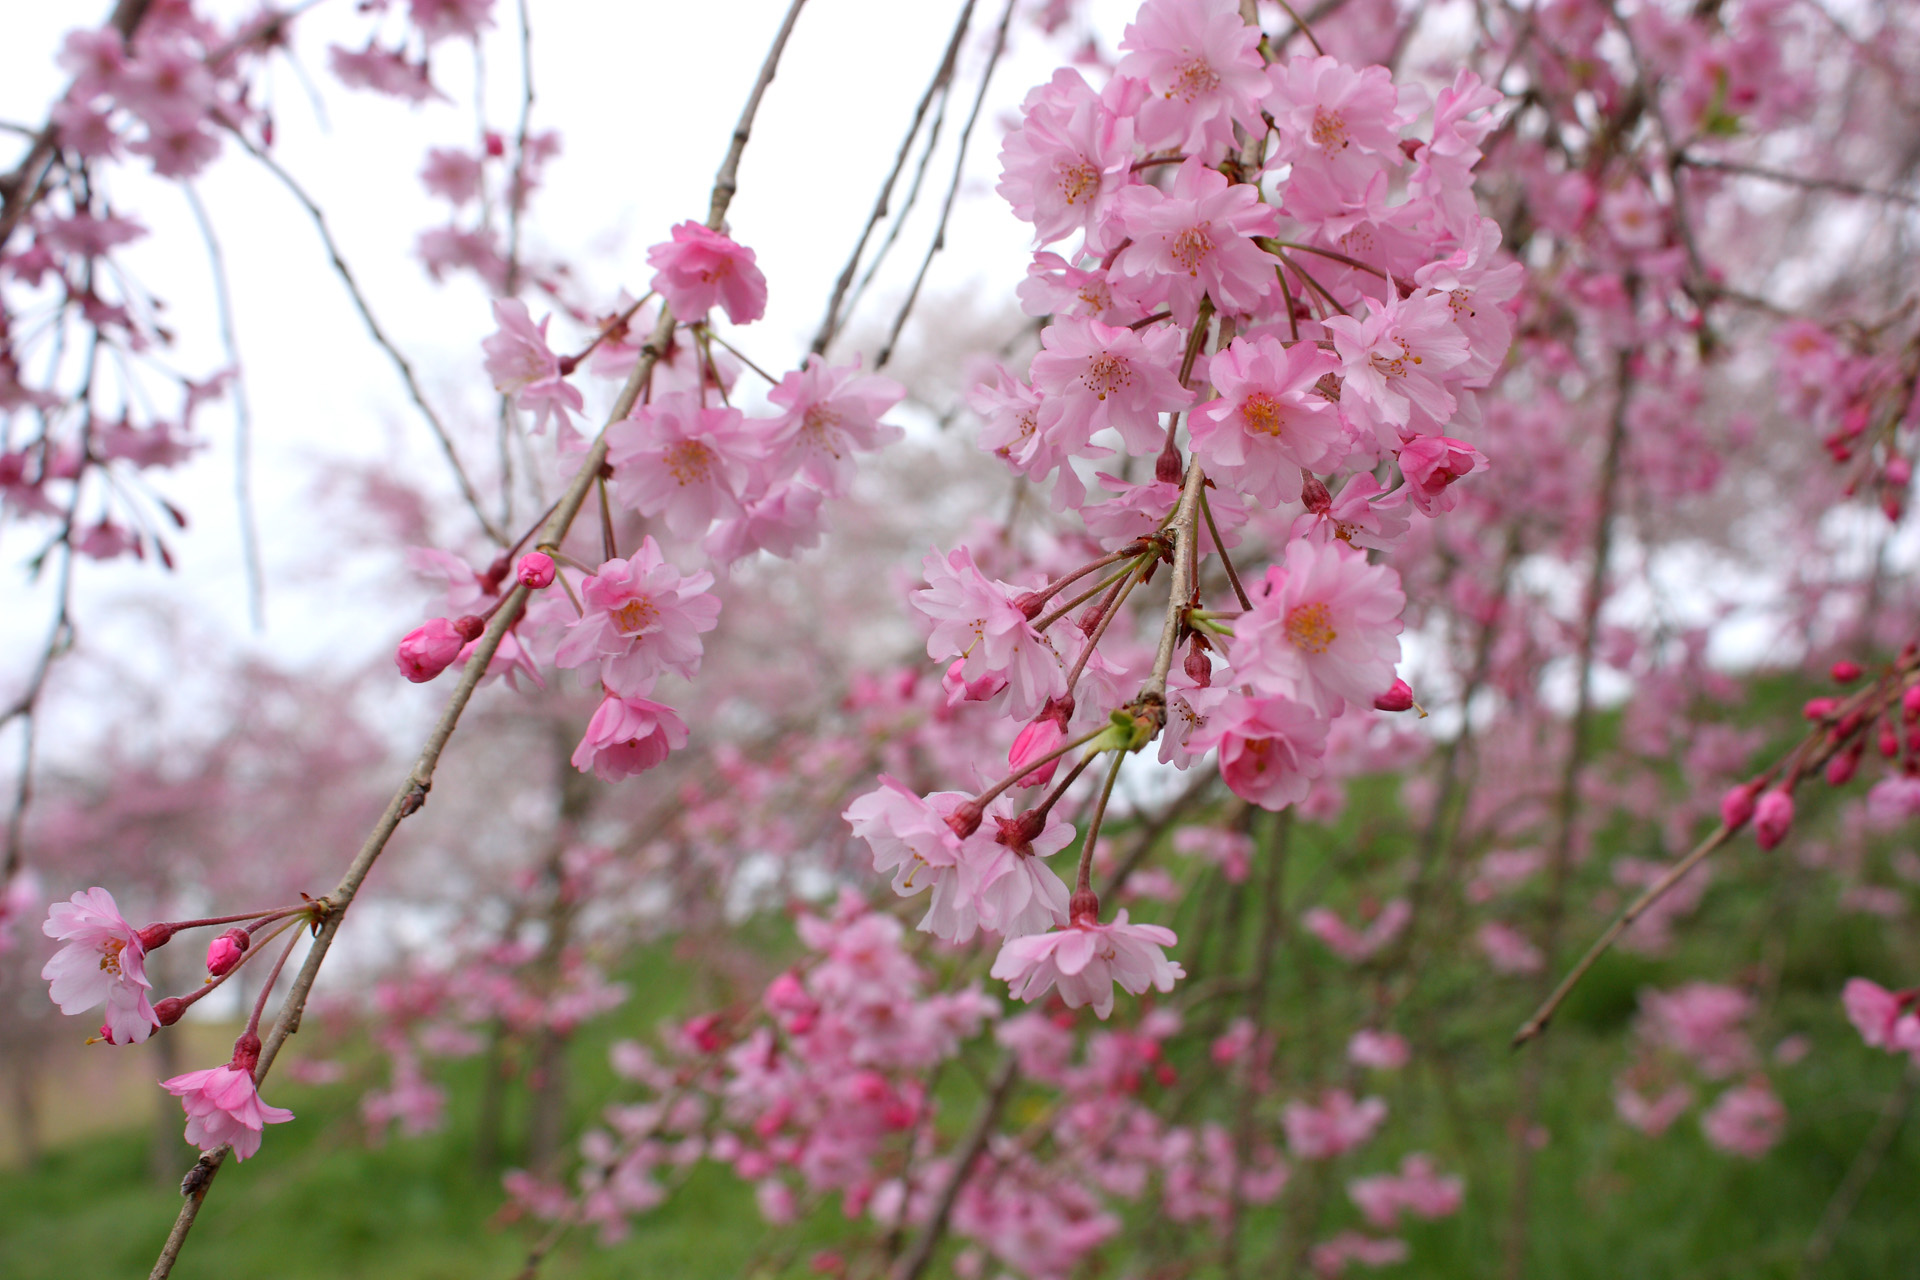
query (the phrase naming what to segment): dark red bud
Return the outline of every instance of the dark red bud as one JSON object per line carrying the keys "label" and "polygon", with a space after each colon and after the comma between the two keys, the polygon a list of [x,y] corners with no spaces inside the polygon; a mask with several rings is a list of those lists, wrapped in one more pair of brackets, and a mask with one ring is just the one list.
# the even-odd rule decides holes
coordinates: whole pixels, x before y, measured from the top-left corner
{"label": "dark red bud", "polygon": [[483,588],[490,595],[498,594],[499,587],[512,567],[509,558],[503,554],[495,559],[481,579]]}
{"label": "dark red bud", "polygon": [[1205,651],[1203,637],[1196,633],[1193,637],[1183,665],[1186,674],[1198,687],[1206,688],[1211,686],[1212,664]]}
{"label": "dark red bud", "polygon": [[176,997],[169,997],[153,1003],[153,1013],[161,1026],[173,1026],[181,1017],[189,1006],[183,999]]}
{"label": "dark red bud", "polygon": [[1076,925],[1092,925],[1098,923],[1099,909],[1098,896],[1089,890],[1078,890],[1070,898],[1069,911],[1070,921]]}
{"label": "dark red bud", "polygon": [[1905,690],[1902,697],[1902,704],[1903,718],[1910,722],[1920,718],[1920,685],[1916,685]]}
{"label": "dark red bud", "polygon": [[1325,484],[1317,477],[1303,470],[1302,479],[1302,495],[1301,499],[1307,510],[1317,515],[1325,516],[1331,511],[1331,495]]}
{"label": "dark red bud", "polygon": [[486,624],[484,619],[476,615],[465,615],[452,621],[453,628],[463,641],[470,643],[476,640],[484,633]]}
{"label": "dark red bud", "polygon": [[1029,622],[1034,619],[1044,610],[1045,600],[1038,592],[1027,592],[1016,598],[1012,603],[1023,615]]}
{"label": "dark red bud", "polygon": [[1414,703],[1413,693],[1408,683],[1401,679],[1396,678],[1389,690],[1375,699],[1374,705],[1377,710],[1388,712],[1403,712],[1411,709]]}
{"label": "dark red bud", "polygon": [[998,832],[995,837],[996,842],[1006,846],[1022,856],[1033,856],[1032,841],[1041,834],[1045,826],[1045,817],[1036,809],[1027,811],[1014,818],[996,817]]}
{"label": "dark red bud", "polygon": [[143,949],[150,952],[168,943],[177,931],[175,926],[169,923],[154,923],[138,931],[136,935]]}
{"label": "dark red bud", "polygon": [[984,809],[976,800],[968,799],[960,804],[946,819],[947,824],[957,837],[964,840],[972,836],[978,829],[983,819]]}
{"label": "dark red bud", "polygon": [[1156,457],[1155,474],[1156,481],[1163,483],[1180,484],[1184,476],[1184,463],[1178,448],[1170,444]]}
{"label": "dark red bud", "polygon": [[233,1057],[229,1064],[233,1068],[250,1074],[257,1065],[262,1043],[258,1035],[251,1030],[242,1034],[235,1042]]}

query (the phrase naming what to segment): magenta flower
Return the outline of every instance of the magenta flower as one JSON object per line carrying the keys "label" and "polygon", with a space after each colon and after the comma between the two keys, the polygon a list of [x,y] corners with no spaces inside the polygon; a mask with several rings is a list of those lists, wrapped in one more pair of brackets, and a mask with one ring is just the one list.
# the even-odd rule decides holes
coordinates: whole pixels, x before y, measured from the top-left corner
{"label": "magenta flower", "polygon": [[1102,1020],[1110,1016],[1114,1001],[1113,988],[1116,983],[1131,994],[1141,995],[1150,987],[1166,993],[1186,974],[1180,965],[1165,958],[1162,949],[1177,944],[1176,934],[1162,926],[1130,924],[1127,911],[1121,908],[1112,924],[1100,924],[1089,918],[1078,919],[1066,928],[1007,940],[990,970],[992,977],[1008,981],[1012,998],[1032,1002],[1056,987],[1069,1009],[1091,1005]]}
{"label": "magenta flower", "polygon": [[650,769],[664,762],[671,751],[686,747],[689,729],[671,707],[644,698],[608,696],[592,717],[583,738],[570,759],[580,772],[591,771],[602,780],[615,781]]}
{"label": "magenta flower", "polygon": [[670,241],[650,247],[647,260],[657,270],[649,286],[665,298],[674,315],[689,322],[699,321],[715,304],[721,305],[734,324],[747,324],[764,316],[768,291],[765,277],[755,264],[755,252],[697,222],[687,221],[673,227]]}
{"label": "magenta flower", "polygon": [[889,379],[860,374],[858,364],[830,368],[816,355],[810,355],[803,370],[790,371],[769,394],[769,400],[786,411],[766,427],[771,454],[787,456],[782,471],[789,470],[834,496],[843,493],[853,476],[855,451],[870,452],[903,437],[903,430],[878,420],[905,397],[905,388]]}
{"label": "magenta flower", "polygon": [[1270,507],[1301,499],[1301,471],[1323,471],[1337,466],[1348,453],[1347,435],[1333,404],[1313,390],[1321,378],[1339,367],[1331,355],[1304,341],[1287,348],[1273,337],[1237,338],[1209,363],[1209,375],[1220,394],[1189,417],[1193,449],[1212,475]]}
{"label": "magenta flower", "polygon": [[1030,369],[1033,386],[1044,397],[1036,424],[1060,454],[1080,454],[1095,433],[1110,426],[1118,431],[1130,451],[1147,457],[1158,453],[1164,440],[1160,414],[1187,407],[1193,396],[1178,380],[1181,333],[1163,325],[1141,332],[1082,318],[1065,318],[1047,327],[1042,334],[1043,350],[1034,357]]}
{"label": "magenta flower", "polygon": [[497,390],[512,397],[515,405],[535,413],[533,432],[543,433],[550,419],[557,417],[563,426],[571,426],[570,412],[582,412],[585,403],[579,390],[566,383],[561,363],[547,344],[546,331],[551,315],[534,327],[526,305],[517,299],[497,299],[492,306],[500,330],[483,341],[487,371]]}
{"label": "magenta flower", "polygon": [[1278,211],[1260,202],[1258,188],[1251,183],[1230,183],[1223,175],[1190,157],[1177,173],[1170,194],[1144,184],[1128,188],[1115,197],[1116,214],[1133,243],[1118,257],[1119,274],[1132,279],[1144,303],[1165,298],[1177,324],[1194,325],[1202,295],[1210,297],[1221,314],[1246,315],[1261,310],[1276,288],[1275,259],[1254,243],[1252,236],[1275,236],[1279,227]]}
{"label": "magenta flower", "polygon": [[555,653],[556,666],[577,669],[598,662],[600,680],[615,696],[642,698],[663,670],[693,679],[704,651],[699,635],[715,628],[721,607],[719,600],[707,593],[714,580],[705,570],[685,576],[664,560],[654,539],[648,535],[630,559],[607,561],[580,585],[585,612],[573,623]]}
{"label": "magenta flower", "polygon": [[459,656],[463,648],[473,637],[463,634],[457,623],[446,618],[434,618],[404,636],[395,653],[396,665],[407,680],[417,683],[428,682],[442,674]]}
{"label": "magenta flower", "polygon": [[50,982],[50,997],[64,1014],[75,1015],[105,1003],[105,1029],[112,1043],[141,1043],[158,1025],[148,994],[152,986],[144,971],[145,947],[138,932],[119,912],[110,891],[96,886],[51,907],[42,932],[67,944],[42,968],[41,978]]}
{"label": "magenta flower", "polygon": [[1212,159],[1234,146],[1233,127],[1236,122],[1257,135],[1262,129],[1258,102],[1267,89],[1264,64],[1257,49],[1260,33],[1241,18],[1236,0],[1148,0],[1125,30],[1119,47],[1125,52],[1116,74],[1145,81],[1151,91],[1137,114],[1138,141],[1149,150],[1172,148]]}
{"label": "magenta flower", "polygon": [[608,459],[614,469],[615,493],[622,503],[644,516],[662,516],[673,533],[688,538],[703,535],[715,519],[739,513],[741,496],[751,489],[764,458],[763,444],[738,410],[726,407],[706,408],[694,393],[679,391],[637,408],[632,416],[608,428]]}
{"label": "magenta flower", "polygon": [[1404,443],[1399,455],[1399,463],[1407,480],[1414,504],[1426,515],[1433,516],[1452,510],[1458,501],[1458,495],[1449,489],[1454,481],[1478,467],[1485,467],[1488,459],[1470,446],[1443,436],[1420,435]]}
{"label": "magenta flower", "polygon": [[1078,230],[1093,231],[1111,195],[1129,182],[1133,153],[1133,119],[1114,113],[1076,71],[1064,67],[1056,70],[1050,83],[1033,88],[1023,103],[1021,126],[1007,133],[1000,156],[1003,174],[996,190],[1009,202],[1016,217],[1034,224],[1036,246],[1054,242]]}
{"label": "magenta flower", "polygon": [[1269,568],[1253,610],[1238,621],[1232,651],[1236,672],[1261,694],[1289,697],[1325,714],[1337,714],[1347,702],[1365,708],[1396,679],[1405,598],[1396,572],[1383,566],[1369,564],[1366,554],[1336,540],[1322,543],[1299,539],[1288,546],[1283,564]]}
{"label": "magenta flower", "polygon": [[1781,843],[1790,829],[1794,818],[1794,804],[1791,795],[1783,789],[1772,789],[1760,796],[1755,809],[1754,824],[1756,841],[1762,850],[1771,850]]}
{"label": "magenta flower", "polygon": [[210,1155],[231,1144],[236,1160],[243,1160],[258,1152],[265,1124],[287,1122],[294,1118],[292,1111],[265,1104],[258,1094],[253,1075],[261,1045],[257,1036],[249,1031],[236,1044],[234,1058],[226,1066],[186,1073],[161,1082],[161,1087],[181,1098],[187,1117],[185,1139]]}

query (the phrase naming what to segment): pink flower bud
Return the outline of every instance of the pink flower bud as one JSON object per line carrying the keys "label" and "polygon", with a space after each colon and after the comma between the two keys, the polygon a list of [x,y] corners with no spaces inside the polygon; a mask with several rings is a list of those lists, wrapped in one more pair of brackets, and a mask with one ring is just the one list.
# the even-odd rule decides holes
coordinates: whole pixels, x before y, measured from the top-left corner
{"label": "pink flower bud", "polygon": [[1742,784],[1732,788],[1723,796],[1720,807],[1723,823],[1732,831],[1737,831],[1753,817],[1755,810],[1755,787],[1751,784]]}
{"label": "pink flower bud", "polygon": [[212,940],[208,949],[206,963],[209,974],[215,977],[223,976],[237,966],[250,944],[250,935],[246,929],[237,927],[228,930]]}
{"label": "pink flower bud", "polygon": [[1184,463],[1178,448],[1170,442],[1156,458],[1155,477],[1157,482],[1179,485],[1184,477]]}
{"label": "pink flower bud", "polygon": [[1825,777],[1828,784],[1837,787],[1846,785],[1854,776],[1859,766],[1864,739],[1860,739],[1855,748],[1836,755],[1829,761],[1825,771]]}
{"label": "pink flower bud", "polygon": [[1791,826],[1794,814],[1793,800],[1786,792],[1776,789],[1767,792],[1759,798],[1755,811],[1755,835],[1761,850],[1771,850],[1783,840]]}
{"label": "pink flower bud", "polygon": [[1207,688],[1211,686],[1212,664],[1207,655],[1208,643],[1197,632],[1193,637],[1183,664],[1184,673],[1200,688]]}
{"label": "pink flower bud", "polygon": [[434,618],[408,634],[401,642],[396,653],[396,663],[402,673],[410,682],[421,683],[434,679],[455,661],[466,642],[454,624],[446,618]]}
{"label": "pink flower bud", "polygon": [[1863,669],[1856,663],[1846,660],[1841,660],[1834,663],[1830,672],[1831,677],[1836,683],[1847,684],[1859,679],[1863,673]]}
{"label": "pink flower bud", "polygon": [[1912,476],[1911,466],[1907,459],[1896,456],[1887,463],[1884,472],[1886,479],[1890,484],[1903,488],[1910,483]]}
{"label": "pink flower bud", "polygon": [[1318,515],[1326,515],[1331,509],[1332,498],[1327,486],[1317,477],[1303,470],[1302,477],[1302,492],[1301,501],[1308,511]]}
{"label": "pink flower bud", "polygon": [[970,798],[962,802],[946,819],[947,825],[959,839],[965,840],[970,837],[978,830],[984,815],[984,809],[978,802]]}
{"label": "pink flower bud", "polygon": [[1915,685],[1906,689],[1902,697],[1903,718],[1909,721],[1920,719],[1920,685]]}
{"label": "pink flower bud", "polygon": [[1880,755],[1886,759],[1893,759],[1899,752],[1900,742],[1897,734],[1891,725],[1883,725],[1880,732],[1877,745]]}
{"label": "pink flower bud", "polygon": [[1014,741],[1009,752],[1008,761],[1011,770],[1020,775],[1017,785],[1021,787],[1043,787],[1052,780],[1060,761],[1057,757],[1034,771],[1021,773],[1024,767],[1056,750],[1066,738],[1064,727],[1059,720],[1043,711],[1041,715],[1024,727]]}
{"label": "pink flower bud", "polygon": [[1839,699],[1828,697],[1819,697],[1808,700],[1803,706],[1802,713],[1806,720],[1816,722],[1826,718],[1834,712],[1840,704]]}
{"label": "pink flower bud", "polygon": [[556,567],[551,557],[541,551],[528,552],[519,560],[517,570],[518,580],[530,589],[539,590],[551,585],[556,575]]}
{"label": "pink flower bud", "polygon": [[1396,678],[1389,690],[1375,699],[1374,705],[1377,710],[1388,712],[1402,712],[1411,709],[1414,701],[1412,691],[1409,684],[1403,680]]}

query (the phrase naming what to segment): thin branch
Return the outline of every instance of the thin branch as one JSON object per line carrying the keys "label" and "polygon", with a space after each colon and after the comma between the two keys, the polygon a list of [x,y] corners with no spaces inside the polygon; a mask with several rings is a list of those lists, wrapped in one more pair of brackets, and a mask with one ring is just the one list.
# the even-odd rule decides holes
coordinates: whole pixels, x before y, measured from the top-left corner
{"label": "thin branch", "polygon": [[1903,192],[1885,190],[1842,179],[1813,177],[1760,166],[1696,156],[1683,153],[1677,163],[1687,167],[1754,178],[1778,184],[1796,186],[1804,189],[1830,192],[1909,206],[1920,206],[1920,197]]}
{"label": "thin branch", "polygon": [[431,428],[453,472],[461,494],[485,533],[497,545],[505,546],[509,538],[495,526],[482,508],[480,497],[460,459],[448,430],[426,399],[409,360],[381,328],[331,232],[323,211],[289,172],[237,130],[232,134],[253,157],[274,174],[308,214],[335,269],[375,343],[386,353],[403,380],[410,397]]}
{"label": "thin branch", "polygon": [[[950,86],[958,55],[977,0],[965,0],[942,59],[916,107],[908,130],[902,141],[893,167],[884,182],[868,220],[834,287],[824,318],[811,344],[811,351],[822,356],[837,333],[841,322],[840,308],[851,285],[861,256],[873,232],[888,213],[892,190],[900,177],[933,98]],[[933,146],[930,138],[928,154]]]}
{"label": "thin branch", "polygon": [[1005,1052],[991,1085],[989,1093],[957,1159],[930,1220],[896,1270],[893,1280],[920,1280],[930,1264],[935,1250],[944,1236],[959,1196],[986,1146],[1010,1097],[1018,1077],[1017,1060],[1013,1053]]}
{"label": "thin branch", "polygon": [[888,338],[876,359],[875,369],[883,368],[889,361],[921,289],[934,257],[944,247],[947,227],[961,182],[969,140],[980,115],[995,71],[1006,46],[1008,30],[1018,0],[1007,0],[996,34],[994,46],[982,75],[978,92],[957,144],[954,170],[935,235],[896,318]]}
{"label": "thin branch", "polygon": [[181,186],[207,249],[215,294],[219,330],[231,374],[235,421],[235,456],[234,489],[247,584],[250,621],[257,634],[265,629],[264,598],[264,577],[255,510],[252,497],[251,456],[252,419],[235,326],[231,294],[223,251],[207,212],[191,182]]}

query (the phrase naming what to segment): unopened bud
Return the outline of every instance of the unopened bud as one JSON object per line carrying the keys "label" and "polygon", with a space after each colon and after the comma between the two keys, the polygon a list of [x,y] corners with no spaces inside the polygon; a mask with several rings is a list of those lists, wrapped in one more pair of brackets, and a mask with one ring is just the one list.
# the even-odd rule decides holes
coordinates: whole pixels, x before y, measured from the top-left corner
{"label": "unopened bud", "polygon": [[1840,704],[1838,699],[1830,697],[1819,697],[1808,700],[1803,706],[1802,713],[1805,720],[1817,722],[1833,714]]}
{"label": "unopened bud", "polygon": [[946,819],[947,824],[957,837],[963,840],[969,838],[978,830],[984,815],[984,809],[976,800],[969,798],[961,803]]}
{"label": "unopened bud", "polygon": [[1883,758],[1892,759],[1899,754],[1900,744],[1898,735],[1890,725],[1883,725],[1880,731],[1877,744],[1878,751]]}
{"label": "unopened bud", "polygon": [[1755,810],[1755,785],[1750,783],[1733,787],[1722,798],[1720,808],[1723,823],[1731,831],[1738,831],[1753,817]]}
{"label": "unopened bud", "polygon": [[1302,469],[1302,492],[1301,499],[1307,510],[1317,515],[1325,516],[1330,512],[1332,497],[1327,487],[1318,477]]}
{"label": "unopened bud", "polygon": [[1902,696],[1902,709],[1904,719],[1908,721],[1920,719],[1920,685],[1915,685],[1906,689]]}
{"label": "unopened bud", "polygon": [[398,668],[409,681],[423,683],[436,678],[455,660],[466,642],[452,621],[444,618],[434,618],[408,634],[399,645],[395,657]]}
{"label": "unopened bud", "polygon": [[1199,688],[1207,688],[1211,686],[1212,664],[1205,651],[1210,647],[1202,635],[1194,633],[1183,666],[1185,674]]}
{"label": "unopened bud", "polygon": [[170,1026],[176,1024],[189,1006],[186,1001],[178,997],[169,997],[153,1003],[152,1007],[156,1019],[161,1026]]}
{"label": "unopened bud", "polygon": [[246,929],[237,927],[228,930],[212,940],[208,948],[206,963],[209,974],[214,977],[223,976],[237,966],[250,944],[250,935]]}
{"label": "unopened bud", "polygon": [[247,1031],[236,1040],[234,1047],[234,1054],[229,1064],[232,1068],[251,1074],[257,1065],[262,1046],[261,1040],[255,1032]]}
{"label": "unopened bud", "polygon": [[1155,471],[1155,480],[1162,483],[1180,484],[1184,477],[1184,463],[1178,448],[1170,442],[1156,458]]}
{"label": "unopened bud", "polygon": [[143,950],[150,952],[168,943],[177,931],[175,926],[169,923],[156,923],[139,930],[136,935]]}
{"label": "unopened bud", "polygon": [[1854,748],[1836,755],[1829,761],[1825,771],[1825,778],[1829,784],[1836,787],[1843,786],[1852,780],[1860,763],[1864,738],[1857,741]]}
{"label": "unopened bud", "polygon": [[1884,472],[1886,480],[1893,485],[1904,488],[1910,483],[1912,476],[1911,466],[1906,458],[1896,456],[1887,463]]}
{"label": "unopened bud", "polygon": [[1792,825],[1794,814],[1794,805],[1791,796],[1782,790],[1776,789],[1767,792],[1759,798],[1755,809],[1754,820],[1756,840],[1762,850],[1770,850],[1779,845]]}
{"label": "unopened bud", "polygon": [[1035,619],[1042,611],[1046,602],[1039,592],[1027,592],[1014,599],[1013,604],[1029,622]]}
{"label": "unopened bud", "polygon": [[1024,727],[1013,742],[1008,755],[1009,768],[1018,776],[1018,785],[1022,787],[1042,786],[1051,781],[1059,764],[1059,756],[1031,771],[1021,772],[1028,766],[1055,751],[1065,739],[1064,725],[1061,720],[1044,712]]}
{"label": "unopened bud", "polygon": [[463,645],[478,640],[485,630],[486,620],[476,615],[465,615],[452,621],[452,628],[460,638]]}
{"label": "unopened bud", "polygon": [[1841,660],[1834,663],[1830,671],[1831,678],[1837,683],[1846,684],[1858,680],[1863,673],[1863,669],[1856,663],[1848,660]]}
{"label": "unopened bud", "polygon": [[556,567],[552,558],[544,552],[534,551],[523,556],[518,563],[517,576],[520,583],[534,590],[542,589],[552,584],[556,576]]}
{"label": "unopened bud", "polygon": [[1072,894],[1069,905],[1069,915],[1071,923],[1077,926],[1090,926],[1098,923],[1099,909],[1098,896],[1089,890],[1079,890]]}
{"label": "unopened bud", "polygon": [[1413,693],[1408,683],[1401,679],[1396,678],[1389,690],[1374,700],[1374,706],[1378,710],[1386,712],[1402,712],[1411,709],[1414,704]]}

